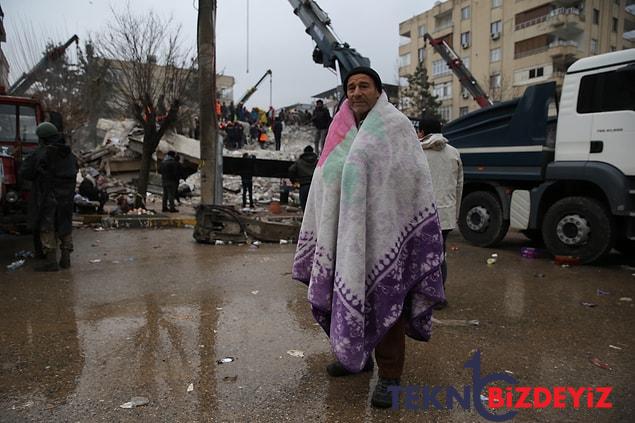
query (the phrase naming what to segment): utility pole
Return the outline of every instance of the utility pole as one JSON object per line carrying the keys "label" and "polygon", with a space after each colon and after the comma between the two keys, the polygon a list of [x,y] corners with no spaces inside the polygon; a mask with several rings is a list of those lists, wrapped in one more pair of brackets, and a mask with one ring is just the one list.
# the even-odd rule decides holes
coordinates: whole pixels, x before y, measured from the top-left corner
{"label": "utility pole", "polygon": [[[216,84],[215,31],[217,0],[199,0],[198,19],[198,64],[200,115],[199,120],[201,132],[200,147],[200,156],[201,160],[199,165],[201,177],[201,206],[219,205],[216,200],[217,196],[216,189],[218,181],[217,167],[218,141],[218,128],[215,110],[216,96]],[[197,224],[201,223],[198,219],[199,214],[197,213]]]}

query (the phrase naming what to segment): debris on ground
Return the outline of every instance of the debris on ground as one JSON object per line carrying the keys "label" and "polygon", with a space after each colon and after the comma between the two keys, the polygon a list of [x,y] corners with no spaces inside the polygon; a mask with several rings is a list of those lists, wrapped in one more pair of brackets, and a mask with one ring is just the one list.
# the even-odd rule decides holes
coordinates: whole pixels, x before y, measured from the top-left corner
{"label": "debris on ground", "polygon": [[32,258],[34,258],[34,255],[32,251],[26,250],[21,250],[17,252],[14,255],[17,260]]}
{"label": "debris on ground", "polygon": [[132,397],[130,401],[120,405],[120,408],[126,409],[130,409],[142,406],[149,404],[149,399],[145,397]]}
{"label": "debris on ground", "polygon": [[541,273],[538,273],[534,274],[534,277],[541,278],[545,278],[546,276],[545,274]]}
{"label": "debris on ground", "polygon": [[194,391],[194,387],[193,383],[190,383],[187,388],[187,391],[188,393]]}
{"label": "debris on ground", "polygon": [[597,296],[606,296],[610,295],[610,293],[609,291],[605,291],[599,288],[597,288],[596,293]]}
{"label": "debris on ground", "polygon": [[610,343],[609,348],[611,348],[617,350],[622,350],[622,348],[614,345],[611,345]]}
{"label": "debris on ground", "polygon": [[293,357],[305,358],[304,357],[304,352],[299,350],[289,350],[288,349],[287,354]]}
{"label": "debris on ground", "polygon": [[602,369],[609,370],[611,369],[609,365],[607,363],[603,362],[598,358],[596,357],[589,358],[589,360],[593,365]]}
{"label": "debris on ground", "polygon": [[590,308],[596,307],[599,305],[595,303],[585,302],[581,302],[580,304],[583,306]]}
{"label": "debris on ground", "polygon": [[479,320],[472,320],[450,319],[446,319],[442,320],[432,317],[432,322],[444,326],[453,326],[460,327],[475,326],[479,326],[480,324]]}
{"label": "debris on ground", "polygon": [[236,382],[238,377],[239,376],[225,376],[224,378],[223,376],[223,381],[226,382]]}
{"label": "debris on ground", "polygon": [[255,291],[251,291],[251,294],[256,295],[260,292],[257,290],[253,290]]}
{"label": "debris on ground", "polygon": [[94,264],[101,263],[101,259],[93,259],[89,260],[89,263]]}
{"label": "debris on ground", "polygon": [[8,271],[14,271],[21,267],[25,264],[26,260],[24,259],[19,259],[21,260],[17,260],[6,266],[6,267]]}
{"label": "debris on ground", "polygon": [[522,247],[520,250],[520,255],[525,258],[535,259],[543,256],[543,250],[537,248],[531,247]]}
{"label": "debris on ground", "polygon": [[224,358],[217,360],[217,364],[223,364],[230,363],[236,360],[236,358],[234,357],[224,357]]}
{"label": "debris on ground", "polygon": [[618,300],[620,301],[625,302],[632,302],[632,298],[630,297],[622,297]]}
{"label": "debris on ground", "polygon": [[579,257],[571,256],[555,256],[554,259],[554,264],[559,265],[564,268],[573,265],[579,265],[580,263],[580,259]]}
{"label": "debris on ground", "polygon": [[486,262],[487,262],[487,265],[492,265],[496,263],[497,261],[498,260],[494,257],[489,257],[491,258],[488,258]]}

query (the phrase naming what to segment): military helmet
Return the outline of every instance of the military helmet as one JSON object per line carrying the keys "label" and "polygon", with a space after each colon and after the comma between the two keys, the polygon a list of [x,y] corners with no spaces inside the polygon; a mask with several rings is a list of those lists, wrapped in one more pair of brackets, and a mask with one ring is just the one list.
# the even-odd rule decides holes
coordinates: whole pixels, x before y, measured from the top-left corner
{"label": "military helmet", "polygon": [[45,139],[50,138],[54,136],[57,136],[59,133],[56,127],[52,123],[48,122],[43,122],[37,126],[36,133],[36,135],[40,138]]}

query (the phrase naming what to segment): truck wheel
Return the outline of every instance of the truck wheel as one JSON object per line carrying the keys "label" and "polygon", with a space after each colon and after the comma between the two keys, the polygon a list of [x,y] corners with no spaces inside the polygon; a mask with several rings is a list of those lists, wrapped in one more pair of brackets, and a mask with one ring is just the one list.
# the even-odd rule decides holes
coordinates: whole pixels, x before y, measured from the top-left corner
{"label": "truck wheel", "polygon": [[544,240],[547,248],[553,255],[559,255],[579,257],[581,263],[590,263],[607,254],[611,249],[614,243],[615,231],[612,218],[610,214],[601,203],[594,199],[583,197],[568,197],[558,201],[551,206],[545,215],[542,231]]}
{"label": "truck wheel", "polygon": [[468,194],[462,201],[459,219],[459,228],[462,234],[467,241],[474,245],[482,247],[488,247],[493,246],[502,240],[505,236],[509,227],[509,220],[503,220],[503,214],[502,207],[498,199],[494,194],[483,191],[478,191]]}

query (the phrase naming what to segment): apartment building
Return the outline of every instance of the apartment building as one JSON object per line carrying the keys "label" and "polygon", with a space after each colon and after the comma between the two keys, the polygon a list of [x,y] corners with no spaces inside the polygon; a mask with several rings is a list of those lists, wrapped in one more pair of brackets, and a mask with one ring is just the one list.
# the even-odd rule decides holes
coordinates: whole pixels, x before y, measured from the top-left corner
{"label": "apartment building", "polygon": [[443,60],[430,46],[426,46],[423,36],[426,32],[435,38],[443,38],[455,51],[493,101],[502,101],[521,95],[527,85],[553,80],[561,87],[566,68],[579,58],[622,49],[633,48],[635,44],[629,32],[635,30],[635,0],[448,0],[436,3],[432,9],[400,23],[399,70],[401,87],[407,85],[406,76],[414,72],[419,62],[423,62],[434,85],[434,90],[442,104],[441,113],[444,119],[451,120],[479,107],[464,89]]}

